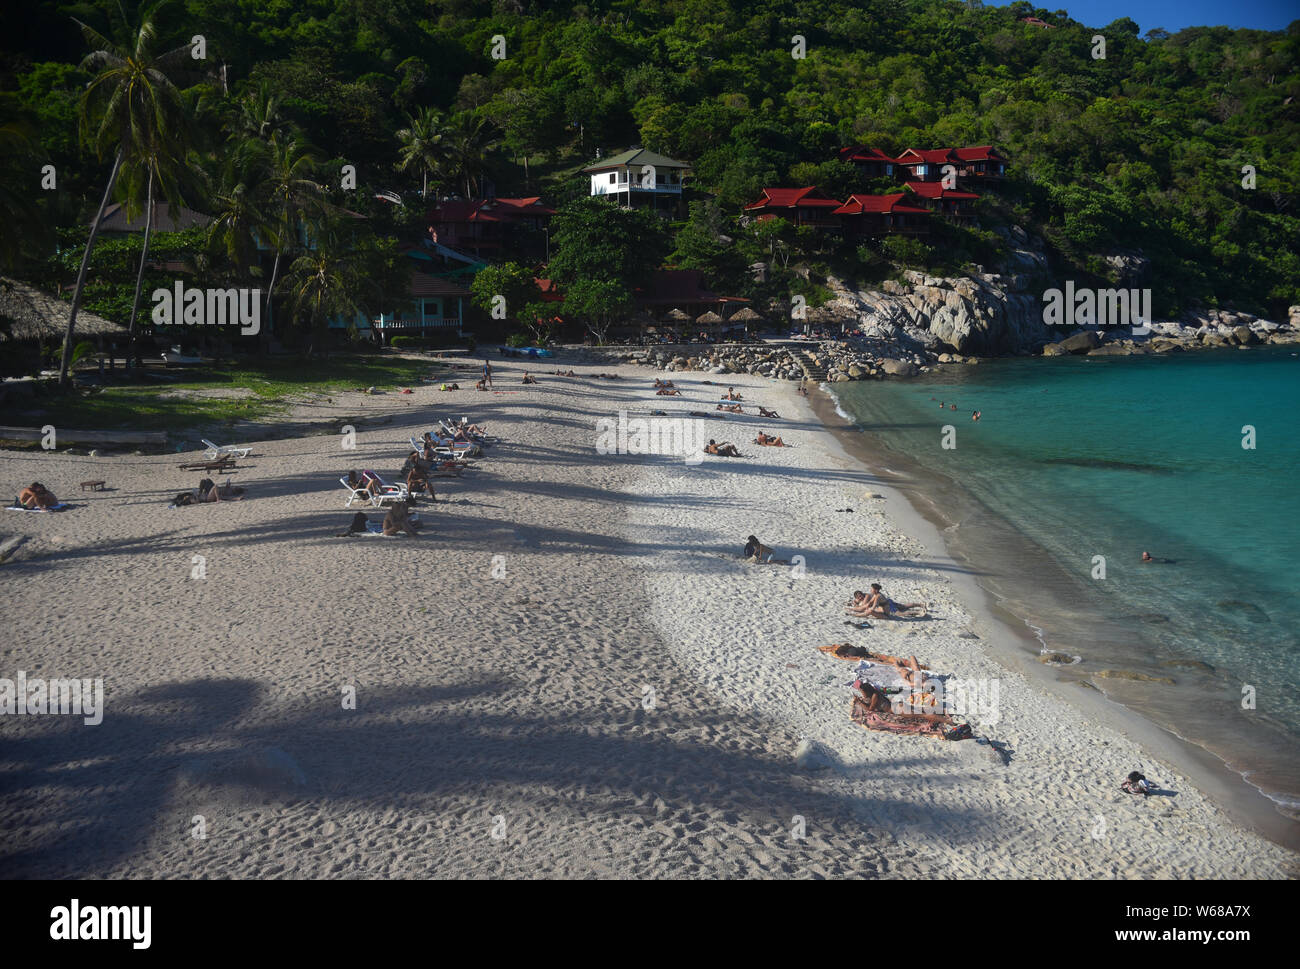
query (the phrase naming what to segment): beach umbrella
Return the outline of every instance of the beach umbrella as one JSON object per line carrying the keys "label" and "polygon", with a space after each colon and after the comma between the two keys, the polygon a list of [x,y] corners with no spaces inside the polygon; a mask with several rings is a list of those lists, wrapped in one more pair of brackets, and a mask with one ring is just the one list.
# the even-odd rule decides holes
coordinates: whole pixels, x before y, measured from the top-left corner
{"label": "beach umbrella", "polygon": [[717,312],[710,310],[700,315],[696,320],[697,324],[712,326],[723,323],[723,318]]}
{"label": "beach umbrella", "polygon": [[747,306],[734,313],[728,318],[728,322],[733,323],[742,323],[746,324],[756,322],[761,322],[763,319],[758,312]]}

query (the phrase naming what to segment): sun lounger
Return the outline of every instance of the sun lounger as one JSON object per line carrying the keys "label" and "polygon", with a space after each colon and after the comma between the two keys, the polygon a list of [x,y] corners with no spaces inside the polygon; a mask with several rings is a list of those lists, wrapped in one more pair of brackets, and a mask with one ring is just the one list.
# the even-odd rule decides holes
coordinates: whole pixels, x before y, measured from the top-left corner
{"label": "sun lounger", "polygon": [[184,464],[178,466],[181,470],[194,471],[214,471],[219,472],[234,469],[236,465],[236,458],[232,455],[225,455],[219,458],[212,460],[200,461]]}
{"label": "sun lounger", "polygon": [[376,483],[384,494],[393,494],[398,496],[398,500],[409,500],[410,497],[408,488],[404,483],[390,484],[383,479],[377,472],[366,470],[362,472],[362,479],[369,478]]}
{"label": "sun lounger", "polygon": [[209,460],[215,460],[228,456],[238,459],[248,458],[253,448],[245,447],[221,446],[205,439],[200,440],[207,448],[206,454]]}
{"label": "sun lounger", "polygon": [[372,494],[364,484],[358,487],[354,487],[349,484],[346,477],[342,477],[338,480],[349,495],[345,507],[351,507],[354,502],[362,502],[377,508],[389,502],[409,500],[409,496],[404,485],[399,490],[394,486],[388,486],[378,494]]}

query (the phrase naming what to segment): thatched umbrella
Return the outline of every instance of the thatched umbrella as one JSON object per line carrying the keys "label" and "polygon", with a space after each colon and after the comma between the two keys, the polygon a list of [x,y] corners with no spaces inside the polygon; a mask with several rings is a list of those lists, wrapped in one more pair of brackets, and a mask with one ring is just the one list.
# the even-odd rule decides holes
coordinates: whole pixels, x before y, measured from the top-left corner
{"label": "thatched umbrella", "polygon": [[[54,296],[8,278],[0,277],[0,317],[9,321],[7,333],[0,329],[0,341],[40,341],[46,339],[60,339],[65,335],[70,304]],[[126,336],[125,328],[93,313],[83,310],[78,313],[77,333],[84,336]]]}
{"label": "thatched umbrella", "polygon": [[662,316],[662,321],[677,324],[691,322],[691,317],[680,309],[674,308]]}
{"label": "thatched umbrella", "polygon": [[763,321],[763,317],[750,307],[747,306],[734,313],[728,318],[728,322],[748,324]]}
{"label": "thatched umbrella", "polygon": [[696,323],[710,327],[723,323],[723,318],[717,312],[710,310],[701,315],[696,319]]}

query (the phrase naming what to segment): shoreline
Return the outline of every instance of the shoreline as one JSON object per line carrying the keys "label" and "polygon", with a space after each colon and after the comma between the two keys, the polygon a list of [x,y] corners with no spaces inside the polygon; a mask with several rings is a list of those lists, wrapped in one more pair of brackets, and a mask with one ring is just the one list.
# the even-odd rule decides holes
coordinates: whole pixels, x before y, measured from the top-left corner
{"label": "shoreline", "polygon": [[[1280,806],[1218,756],[1096,689],[1066,689],[1077,681],[1056,678],[1053,667],[1035,660],[1044,647],[1043,633],[970,572],[957,571],[955,583],[966,604],[1003,634],[988,637],[995,659],[1107,725],[1138,741],[1145,750],[1187,772],[1194,783],[1239,824],[1290,850],[1300,850],[1300,825],[1280,812]],[[932,496],[927,493],[924,477],[911,468],[905,473],[891,471],[881,478],[881,488],[902,499],[907,510],[898,526],[956,565],[972,568],[976,564],[954,556],[942,533],[952,523],[944,519]],[[818,386],[813,409],[848,455],[881,476],[868,443],[873,435],[844,416],[832,388]],[[1015,643],[999,649],[1001,642]]]}

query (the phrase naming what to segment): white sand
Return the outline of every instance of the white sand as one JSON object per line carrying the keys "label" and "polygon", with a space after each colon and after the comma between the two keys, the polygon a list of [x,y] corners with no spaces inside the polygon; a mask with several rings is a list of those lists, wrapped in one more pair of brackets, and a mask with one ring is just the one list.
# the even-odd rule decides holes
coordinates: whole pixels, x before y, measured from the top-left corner
{"label": "white sand", "polygon": [[[250,494],[237,503],[167,510],[168,498],[198,481],[174,456],[95,458],[12,452],[0,459],[11,491],[36,477],[78,507],[59,515],[0,514],[0,537],[28,536],[15,561],[2,567],[0,675],[103,677],[108,707],[100,727],[73,717],[0,717],[0,863],[12,877],[722,877],[882,875],[892,877],[1280,877],[1295,874],[1295,855],[1233,825],[1183,778],[1145,757],[1134,743],[1000,669],[963,630],[987,631],[981,618],[965,616],[940,566],[890,523],[887,501],[864,499],[863,491],[888,492],[845,458],[789,387],[750,377],[724,378],[788,419],[709,421],[709,436],[734,440],[748,457],[688,468],[678,459],[596,455],[595,421],[618,411],[684,410],[717,400],[700,375],[676,375],[688,398],[653,397],[650,372],[621,366],[619,382],[589,377],[604,368],[556,361],[584,376],[519,386],[520,363],[494,361],[501,393],[346,395],[327,403],[335,413],[392,419],[359,427],[355,452],[330,435],[263,442],[235,478]],[[878,651],[914,653],[941,675],[999,679],[1001,720],[985,731],[1014,749],[1010,766],[993,763],[980,745],[875,735],[848,721],[850,664],[818,654],[815,645],[846,640]],[[334,537],[351,519],[336,479],[350,467],[396,474],[405,439],[439,417],[464,413],[505,439],[462,480],[442,481],[422,538]],[[933,622],[842,626],[840,602],[874,578],[897,598],[933,602]],[[806,576],[736,558],[750,531],[781,552],[806,556]],[[795,768],[792,755],[802,735],[826,745],[839,765],[814,773]],[[1115,787],[1135,767],[1178,796],[1138,801]],[[797,445],[784,451],[747,444],[760,426]],[[81,495],[77,481],[105,477],[113,491]],[[342,709],[343,687],[356,687],[356,710]],[[195,555],[205,556],[206,579],[191,579]]]}

